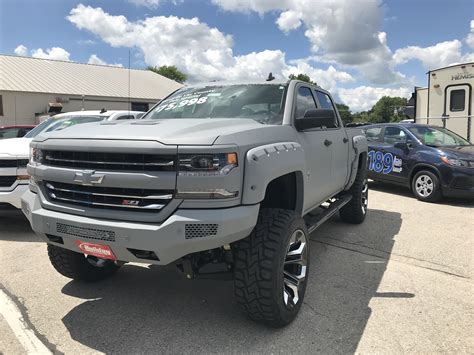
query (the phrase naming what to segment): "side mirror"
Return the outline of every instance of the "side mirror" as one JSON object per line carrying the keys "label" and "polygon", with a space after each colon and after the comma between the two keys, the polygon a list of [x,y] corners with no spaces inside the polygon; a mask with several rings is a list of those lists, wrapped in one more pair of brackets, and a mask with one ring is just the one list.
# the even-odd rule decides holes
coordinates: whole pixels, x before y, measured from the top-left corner
{"label": "side mirror", "polygon": [[409,145],[405,142],[396,142],[394,145],[394,147],[402,150],[405,151],[409,150]]}
{"label": "side mirror", "polygon": [[299,118],[295,119],[295,127],[298,131],[302,131],[313,128],[335,128],[336,117],[334,110],[330,109],[311,109],[306,111],[303,118]]}

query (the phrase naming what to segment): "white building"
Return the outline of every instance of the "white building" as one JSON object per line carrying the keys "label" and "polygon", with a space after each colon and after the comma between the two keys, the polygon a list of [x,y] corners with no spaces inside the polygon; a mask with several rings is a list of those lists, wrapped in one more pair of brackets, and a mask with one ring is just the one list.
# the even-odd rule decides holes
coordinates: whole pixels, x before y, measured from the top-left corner
{"label": "white building", "polygon": [[435,125],[443,126],[455,132],[468,140],[472,140],[474,133],[474,122],[473,115],[474,97],[473,93],[474,79],[474,63],[465,63],[437,69],[428,72],[428,87],[424,88],[415,88],[414,102],[415,120],[418,123],[425,123]]}
{"label": "white building", "polygon": [[123,68],[111,66],[84,64],[79,63],[27,57],[0,55],[0,125],[29,124],[38,123],[38,118],[46,113],[58,110],[62,112],[102,109],[115,110],[129,110],[146,111],[155,103],[183,85],[150,71]]}

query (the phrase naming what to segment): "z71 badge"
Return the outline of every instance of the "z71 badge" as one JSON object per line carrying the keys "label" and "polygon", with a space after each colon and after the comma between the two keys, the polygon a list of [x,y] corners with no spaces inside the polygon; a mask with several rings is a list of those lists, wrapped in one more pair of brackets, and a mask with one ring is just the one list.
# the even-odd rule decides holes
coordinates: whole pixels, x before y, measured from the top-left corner
{"label": "z71 badge", "polygon": [[369,165],[368,169],[377,173],[389,174],[390,172],[401,173],[402,171],[402,163],[403,163],[402,159],[390,153],[383,153],[379,151],[372,150],[368,152]]}

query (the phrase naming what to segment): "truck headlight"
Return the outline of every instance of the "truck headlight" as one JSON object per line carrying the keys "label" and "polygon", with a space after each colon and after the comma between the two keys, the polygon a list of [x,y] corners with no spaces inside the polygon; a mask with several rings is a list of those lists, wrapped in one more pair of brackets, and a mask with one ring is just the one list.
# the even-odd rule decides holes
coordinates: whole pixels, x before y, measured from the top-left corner
{"label": "truck headlight", "polygon": [[35,166],[41,164],[43,161],[43,153],[41,149],[37,148],[30,148],[30,155],[29,159],[30,165],[34,165]]}
{"label": "truck headlight", "polygon": [[234,168],[238,166],[237,155],[236,153],[224,153],[220,154],[195,154],[197,155],[188,154],[179,156],[179,165],[178,172],[179,176],[220,176],[229,174]]}
{"label": "truck headlight", "polygon": [[453,158],[449,158],[444,156],[440,158],[443,162],[449,165],[457,167],[469,167],[473,168],[474,166],[474,165],[472,165],[470,161],[459,159]]}

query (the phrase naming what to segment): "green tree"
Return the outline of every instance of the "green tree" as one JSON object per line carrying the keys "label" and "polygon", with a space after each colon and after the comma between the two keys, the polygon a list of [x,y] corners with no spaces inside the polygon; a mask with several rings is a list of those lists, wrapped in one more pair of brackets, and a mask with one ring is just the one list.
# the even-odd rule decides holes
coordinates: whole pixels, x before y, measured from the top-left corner
{"label": "green tree", "polygon": [[395,97],[383,96],[374,106],[372,110],[373,111],[369,118],[370,122],[382,123],[389,122],[395,122],[399,121],[403,119],[403,115],[399,114],[407,104],[407,99],[400,97]]}
{"label": "green tree", "polygon": [[344,124],[346,124],[353,121],[353,115],[348,106],[344,104],[340,103],[335,103],[336,106],[339,113]]}
{"label": "green tree", "polygon": [[184,83],[187,79],[187,75],[182,72],[175,66],[168,66],[164,65],[159,67],[153,66],[148,66],[147,69],[163,76],[175,81],[179,83]]}
{"label": "green tree", "polygon": [[291,80],[299,80],[307,82],[312,84],[317,85],[315,81],[314,83],[309,76],[303,73],[299,73],[298,75],[290,74],[288,78]]}

